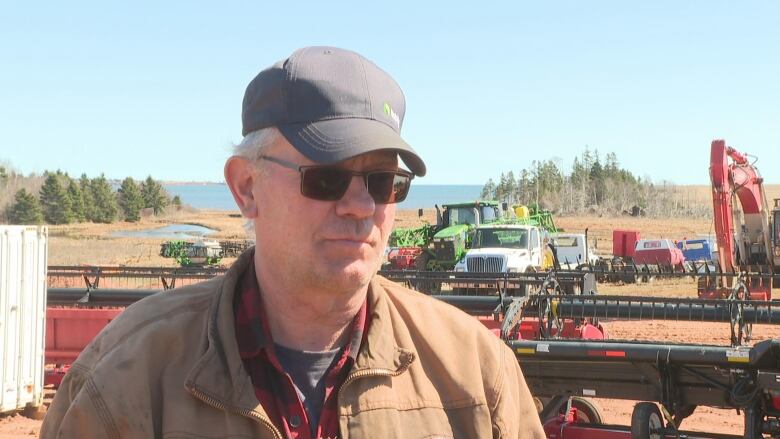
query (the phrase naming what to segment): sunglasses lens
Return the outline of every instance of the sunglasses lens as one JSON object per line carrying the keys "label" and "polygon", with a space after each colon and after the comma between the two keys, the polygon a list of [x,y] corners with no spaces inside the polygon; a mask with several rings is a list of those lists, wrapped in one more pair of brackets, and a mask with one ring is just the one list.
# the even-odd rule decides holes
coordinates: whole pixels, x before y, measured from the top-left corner
{"label": "sunglasses lens", "polygon": [[376,203],[385,204],[389,204],[401,202],[406,198],[410,187],[411,177],[408,175],[391,171],[379,171],[369,173],[367,176],[368,191]]}
{"label": "sunglasses lens", "polygon": [[303,173],[301,184],[301,191],[303,195],[313,199],[325,201],[332,201],[339,200],[345,193],[349,186],[352,176],[350,173],[338,168],[332,167],[316,167],[307,169]]}

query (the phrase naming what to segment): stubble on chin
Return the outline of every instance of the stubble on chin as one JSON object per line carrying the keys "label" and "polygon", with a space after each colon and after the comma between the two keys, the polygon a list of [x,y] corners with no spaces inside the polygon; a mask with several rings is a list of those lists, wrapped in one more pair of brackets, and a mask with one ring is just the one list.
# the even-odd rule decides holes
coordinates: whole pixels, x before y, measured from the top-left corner
{"label": "stubble on chin", "polygon": [[316,291],[337,296],[344,295],[348,296],[366,288],[381,264],[381,259],[377,255],[378,248],[373,247],[369,255],[365,254],[363,258],[350,259],[334,255],[327,256],[324,252],[317,252],[320,256],[312,261],[310,267],[302,263],[297,265],[296,269],[288,271],[290,284],[301,286],[301,290]]}

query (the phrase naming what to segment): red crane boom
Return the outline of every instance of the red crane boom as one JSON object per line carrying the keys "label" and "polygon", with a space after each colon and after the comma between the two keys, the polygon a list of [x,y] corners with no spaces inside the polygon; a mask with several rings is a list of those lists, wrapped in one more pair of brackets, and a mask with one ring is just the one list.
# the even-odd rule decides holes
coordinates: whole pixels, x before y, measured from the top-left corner
{"label": "red crane boom", "polygon": [[[720,266],[723,271],[746,271],[773,272],[773,250],[768,206],[763,186],[763,180],[757,168],[750,163],[747,155],[727,146],[724,140],[714,140],[711,145],[710,175],[711,179],[715,230],[717,240]],[[751,296],[769,298],[771,294],[771,287],[760,282],[751,288]],[[735,200],[739,200],[740,210]]]}

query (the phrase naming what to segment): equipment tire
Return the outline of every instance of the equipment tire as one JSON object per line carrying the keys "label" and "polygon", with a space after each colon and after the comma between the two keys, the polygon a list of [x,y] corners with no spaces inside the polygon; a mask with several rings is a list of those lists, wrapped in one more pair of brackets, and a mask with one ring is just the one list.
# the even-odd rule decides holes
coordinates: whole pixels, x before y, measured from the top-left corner
{"label": "equipment tire", "polygon": [[660,439],[665,435],[658,429],[663,429],[664,425],[663,417],[657,405],[651,402],[640,402],[635,405],[632,413],[631,428],[631,437],[634,439]]}
{"label": "equipment tire", "polygon": [[[571,406],[577,409],[579,422],[593,424],[599,424],[603,423],[600,409],[596,403],[586,398],[575,396],[571,397]],[[564,405],[562,410],[565,410],[566,405]]]}

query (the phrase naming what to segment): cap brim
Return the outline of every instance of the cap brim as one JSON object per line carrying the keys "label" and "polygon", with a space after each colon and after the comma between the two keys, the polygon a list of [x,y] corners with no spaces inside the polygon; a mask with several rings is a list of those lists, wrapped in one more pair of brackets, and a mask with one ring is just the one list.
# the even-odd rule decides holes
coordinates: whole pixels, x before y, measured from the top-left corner
{"label": "cap brim", "polygon": [[355,118],[343,118],[308,123],[290,124],[281,125],[277,127],[289,142],[301,153],[312,161],[322,164],[331,164],[352,158],[358,155],[373,151],[392,150],[397,152],[411,172],[418,176],[424,176],[426,172],[426,166],[418,155],[400,136],[394,129],[384,123],[369,119]]}

